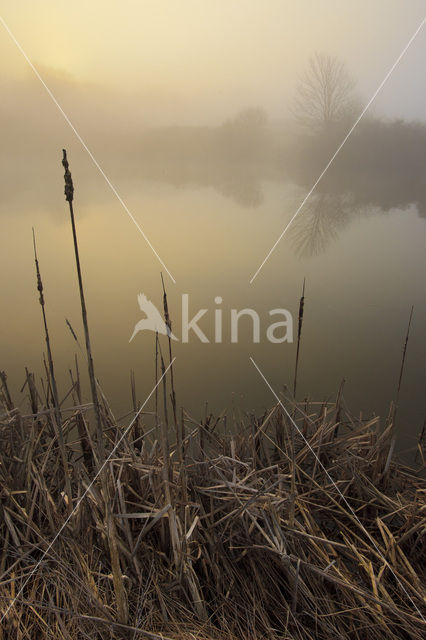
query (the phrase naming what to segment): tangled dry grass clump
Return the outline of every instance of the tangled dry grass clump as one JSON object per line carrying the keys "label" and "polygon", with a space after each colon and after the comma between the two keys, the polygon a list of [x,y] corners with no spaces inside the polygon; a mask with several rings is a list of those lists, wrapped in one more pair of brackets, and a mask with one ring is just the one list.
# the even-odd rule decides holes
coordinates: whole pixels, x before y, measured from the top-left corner
{"label": "tangled dry grass clump", "polygon": [[98,448],[87,420],[92,407],[82,405],[77,380],[71,391],[74,406],[61,412],[72,496],[70,505],[49,387],[43,402],[29,373],[26,381],[32,404],[29,416],[13,406],[4,373],[1,380],[3,408],[0,425],[1,556],[0,577],[1,638],[67,639],[142,638],[252,639],[393,638],[422,639],[425,633],[424,538],[426,527],[426,485],[419,472],[392,459],[392,424],[381,429],[378,417],[368,422],[347,416],[339,400],[333,404],[287,404],[289,415],[279,403],[262,417],[249,416],[233,425],[209,415],[199,423],[182,411],[176,429],[167,425],[167,416],[139,413],[128,431],[114,421],[105,399],[101,403],[106,465],[98,475]]}

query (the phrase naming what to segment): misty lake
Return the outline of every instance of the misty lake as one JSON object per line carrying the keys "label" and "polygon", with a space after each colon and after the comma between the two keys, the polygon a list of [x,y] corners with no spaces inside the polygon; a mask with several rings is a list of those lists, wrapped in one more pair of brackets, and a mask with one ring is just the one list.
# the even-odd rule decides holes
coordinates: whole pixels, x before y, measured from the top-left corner
{"label": "misty lake", "polygon": [[1,543],[0,638],[157,638],[245,640],[402,638],[418,640],[424,627],[424,564],[426,440],[426,170],[425,1],[360,3],[163,0],[125,3],[6,2],[0,14],[0,142],[0,539]]}
{"label": "misty lake", "polygon": [[[411,305],[414,309],[396,425],[401,448],[414,447],[425,417],[424,384],[426,353],[425,323],[426,221],[415,202],[396,207],[361,199],[348,191],[316,191],[251,285],[249,281],[309,190],[291,180],[257,179],[255,168],[249,178],[230,173],[229,181],[173,180],[169,175],[139,176],[137,170],[117,182],[118,191],[177,282],[172,282],[131,220],[83,152],[73,146],[68,153],[76,191],[74,200],[96,374],[117,419],[131,411],[130,370],[134,370],[138,400],[143,402],[155,383],[155,335],[149,331],[139,332],[129,344],[135,324],[143,317],[136,296],[142,292],[162,311],[161,270],[164,276],[173,330],[181,338],[182,294],[188,294],[190,319],[201,309],[208,309],[198,324],[210,341],[203,344],[192,331],[188,343],[173,342],[177,399],[196,419],[208,412],[260,411],[276,401],[249,359],[251,355],[277,393],[285,386],[292,390],[296,344],[273,344],[266,340],[266,329],[273,321],[267,312],[282,307],[293,313],[295,337],[302,284],[306,277],[305,308],[299,367],[297,397],[318,401],[334,399],[344,377],[344,401],[354,414],[386,416],[396,392]],[[40,184],[2,204],[6,232],[1,235],[3,290],[1,369],[6,370],[15,402],[26,408],[24,366],[42,376],[45,345],[33,263],[31,227],[35,227],[50,332],[61,398],[68,392],[75,353],[83,376],[85,372],[84,346],[70,225],[63,193],[62,166],[52,159]],[[253,309],[260,315],[260,343],[254,343],[250,318],[241,319],[238,343],[231,343],[230,309]],[[215,310],[222,309],[222,344],[215,343]],[[77,335],[81,350],[66,323],[66,318]],[[167,339],[160,340],[167,361]]]}

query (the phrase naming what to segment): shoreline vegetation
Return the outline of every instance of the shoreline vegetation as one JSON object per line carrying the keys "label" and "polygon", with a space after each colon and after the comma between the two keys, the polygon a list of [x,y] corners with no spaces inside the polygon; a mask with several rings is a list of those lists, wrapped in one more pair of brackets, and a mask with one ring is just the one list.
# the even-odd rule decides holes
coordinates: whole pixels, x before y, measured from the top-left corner
{"label": "shoreline vegetation", "polygon": [[[403,465],[393,457],[393,422],[382,428],[378,417],[366,422],[348,415],[340,393],[333,403],[295,403],[283,398],[288,413],[278,403],[262,416],[247,416],[230,425],[225,416],[197,421],[182,410],[174,424],[173,410],[168,413],[170,368],[162,381],[156,414],[135,409],[130,429],[116,423],[103,396],[100,401],[105,465],[100,469],[96,430],[88,425],[92,405],[83,405],[78,377],[69,392],[73,406],[60,412],[66,449],[66,466],[63,460],[49,380],[43,391],[37,390],[31,373],[26,377],[32,412],[26,416],[12,403],[4,374],[1,378],[2,398],[0,470],[1,506],[0,608],[2,638],[257,638],[423,638],[425,629],[425,529],[426,487],[420,469]],[[419,448],[424,469],[424,447]]]}
{"label": "shoreline vegetation", "polygon": [[[177,188],[211,188],[226,198],[250,211],[259,208],[267,197],[265,184],[293,184],[304,193],[309,190],[344,138],[354,121],[353,113],[319,131],[303,128],[291,118],[271,119],[261,107],[246,108],[217,124],[152,126],[130,118],[124,130],[112,116],[105,122],[98,117],[104,106],[100,104],[93,116],[100,127],[92,132],[93,147],[99,157],[108,158],[106,168],[129,189],[152,183],[164,184]],[[426,218],[426,190],[424,178],[424,150],[426,142],[426,126],[423,122],[384,119],[377,115],[366,114],[339,155],[339,161],[333,164],[319,184],[311,206],[319,206],[317,198],[338,201],[346,214],[373,208],[383,212],[415,206],[420,217]],[[40,189],[40,184],[52,181],[52,147],[46,146],[44,129],[40,126],[38,109],[36,121],[28,113],[24,122],[16,120],[16,110],[0,104],[0,112],[5,123],[5,130],[20,129],[28,144],[23,155],[20,146],[8,144],[8,181],[3,185],[2,198],[5,210],[20,212],[24,209],[33,211],[35,207],[55,213],[57,205],[55,190]],[[87,200],[99,206],[105,196],[95,183],[88,181],[84,186]],[[53,140],[63,139],[63,129],[49,121],[49,131]],[[337,214],[332,212],[326,219],[331,225]],[[86,112],[79,114],[79,122],[85,123]],[[34,96],[28,96],[22,103],[34,102]],[[23,182],[27,187],[25,191],[19,189]],[[86,128],[93,129],[93,120]]]}
{"label": "shoreline vegetation", "polygon": [[[341,387],[334,402],[297,402],[283,394],[280,402],[262,415],[205,416],[201,421],[193,418],[179,405],[175,392],[171,338],[163,351],[156,335],[155,387],[149,397],[156,408],[148,412],[138,401],[132,374],[133,413],[128,426],[116,421],[95,377],[73,209],[73,185],[64,150],[65,194],[70,210],[92,399],[85,404],[77,364],[64,400],[59,401],[40,269],[34,240],[37,286],[43,317],[47,351],[46,378],[38,389],[34,375],[27,370],[26,386],[30,405],[28,414],[15,405],[8,388],[6,374],[0,371],[0,500],[0,640],[11,638],[63,639],[140,638],[309,640],[331,638],[363,639],[370,637],[421,640],[426,630],[425,549],[426,501],[424,432],[418,444],[419,465],[408,466],[394,458],[395,404],[383,424],[378,417],[366,421],[348,414]],[[164,320],[172,331],[166,293],[163,287]],[[304,285],[299,309],[298,348],[302,331]],[[397,391],[403,375],[405,346]]]}

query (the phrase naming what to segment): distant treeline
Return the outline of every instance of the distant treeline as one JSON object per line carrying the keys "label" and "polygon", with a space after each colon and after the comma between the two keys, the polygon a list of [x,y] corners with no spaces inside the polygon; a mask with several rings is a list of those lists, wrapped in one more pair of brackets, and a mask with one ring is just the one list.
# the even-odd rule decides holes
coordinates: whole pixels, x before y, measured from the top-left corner
{"label": "distant treeline", "polygon": [[[330,125],[323,131],[312,133],[301,130],[289,123],[271,123],[260,109],[250,109],[216,127],[185,127],[175,126],[145,130],[134,137],[130,151],[133,169],[142,177],[157,179],[178,185],[192,184],[212,186],[246,205],[257,206],[262,200],[262,180],[292,181],[307,188],[315,181],[345,136],[351,125],[347,121]],[[385,209],[416,204],[420,215],[426,218],[426,125],[419,122],[387,121],[367,116],[353,132],[319,186],[321,192],[334,194],[351,193],[357,205],[373,204]]]}
{"label": "distant treeline", "polygon": [[[275,122],[270,120],[261,108],[250,108],[215,126],[179,126],[151,127],[129,120],[126,127],[108,129],[102,118],[84,137],[96,157],[109,176],[123,188],[132,188],[141,181],[152,180],[179,186],[211,187],[245,207],[256,207],[262,204],[265,181],[296,183],[303,191],[309,190],[349,130],[356,117],[353,112],[335,122],[311,128],[301,126],[296,118]],[[389,121],[365,115],[316,189],[316,193],[339,197],[350,194],[352,203],[358,207],[373,205],[386,211],[394,207],[403,208],[415,203],[420,216],[426,217],[426,124],[399,120]],[[37,126],[37,116],[32,114],[20,124],[19,144],[14,133],[17,127],[15,113],[3,105],[0,110],[4,122],[3,151],[4,174],[1,183],[0,211],[26,211],[29,203],[46,208],[56,208],[56,200],[45,187],[57,174],[57,153],[61,153],[64,137],[64,124],[60,118],[49,123],[49,138],[45,128]],[[99,202],[99,189],[94,181],[86,186],[86,196]]]}
{"label": "distant treeline", "polygon": [[[321,189],[331,192],[349,192],[353,194],[358,205],[373,204],[386,210],[395,207],[403,207],[413,203],[417,205],[420,217],[426,217],[426,125],[422,123],[397,120],[389,122],[370,117],[361,122],[346,143],[323,180]],[[348,130],[336,125],[334,130],[300,140],[298,174],[299,178],[302,182],[307,176],[316,177],[344,138]]]}

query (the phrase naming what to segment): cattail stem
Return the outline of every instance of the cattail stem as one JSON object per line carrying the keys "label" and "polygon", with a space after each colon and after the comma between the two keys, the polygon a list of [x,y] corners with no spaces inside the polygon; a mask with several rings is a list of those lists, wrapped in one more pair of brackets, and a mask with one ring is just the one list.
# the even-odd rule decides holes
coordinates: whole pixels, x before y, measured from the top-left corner
{"label": "cattail stem", "polygon": [[413,314],[414,306],[412,306],[410,312],[409,320],[404,344],[401,364],[398,382],[396,398],[394,406],[394,410],[392,418],[393,418],[393,423],[395,424],[396,415],[398,407],[399,400],[402,381],[404,371],[406,355],[407,348],[409,337],[412,319]]}
{"label": "cattail stem", "polygon": [[[72,202],[74,189],[65,148],[63,150],[63,158],[62,163],[65,170],[65,196],[69,206],[73,237],[80,296],[82,315],[87,353],[89,377],[97,427],[98,445],[98,465],[102,467],[105,460],[105,450],[104,446],[102,421],[96,383],[90,340],[87,314],[79,255],[75,221]],[[118,618],[121,623],[127,623],[128,612],[121,575],[120,563],[117,548],[116,529],[112,515],[108,484],[105,469],[100,475],[105,507],[105,521],[113,579],[117,605]]]}
{"label": "cattail stem", "polygon": [[[134,414],[136,417],[133,430],[134,435],[134,439],[139,438],[139,422],[138,405],[136,395],[135,375],[132,369],[130,373],[131,391],[133,408]],[[142,431],[143,433],[143,428]]]}
{"label": "cattail stem", "polygon": [[293,393],[294,398],[296,397],[297,379],[298,368],[300,347],[301,334],[302,330],[304,310],[305,281],[304,277],[302,292],[302,295],[300,299],[299,305],[298,324],[297,347],[296,355],[295,368],[294,378]]}
{"label": "cattail stem", "polygon": [[83,324],[84,328],[90,386],[97,427],[98,445],[98,464],[101,466],[105,458],[102,421],[96,383],[89,331],[86,305],[85,300],[79,253],[75,221],[73,207],[73,196],[74,190],[73,183],[65,149],[63,149],[63,158],[62,163],[64,167],[65,171],[64,177],[65,181],[65,196],[69,206],[70,216],[72,229],[77,272],[81,306]]}
{"label": "cattail stem", "polygon": [[[415,461],[418,461],[417,460],[419,453],[422,453],[425,444],[426,430],[426,418],[423,424],[423,427],[418,440],[416,452],[415,457]],[[422,456],[423,458],[423,453]]]}
{"label": "cattail stem", "polygon": [[164,418],[164,422],[161,423],[161,437],[163,457],[163,479],[164,481],[166,494],[169,495],[169,483],[171,478],[170,459],[169,427],[168,421],[167,400],[167,393],[166,370],[160,345],[159,349],[163,386],[163,398]]}
{"label": "cattail stem", "polygon": [[176,397],[174,383],[174,378],[172,350],[171,342],[172,328],[168,307],[167,296],[164,283],[163,277],[161,272],[161,277],[163,292],[163,303],[165,323],[167,328],[168,340],[169,357],[170,369],[171,391],[171,398],[173,414],[176,436],[178,439],[178,431],[179,427],[177,417]]}
{"label": "cattail stem", "polygon": [[5,372],[4,371],[0,371],[0,379],[2,387],[1,389],[3,396],[5,406],[8,411],[10,411],[14,408],[14,404],[11,397],[8,387],[7,382],[7,376]]}
{"label": "cattail stem", "polygon": [[158,412],[158,350],[159,344],[158,331],[156,331],[155,336],[155,421],[156,435],[158,436],[159,417]]}
{"label": "cattail stem", "polygon": [[43,287],[38,258],[37,254],[36,241],[34,229],[32,229],[34,254],[37,280],[37,289],[39,293],[39,301],[41,306],[47,351],[50,378],[50,382],[54,407],[54,413],[57,433],[64,471],[65,481],[65,486],[67,497],[67,508],[70,513],[72,509],[72,495],[71,484],[68,469],[68,462],[66,454],[61,413],[53,361],[45,308],[45,303]]}

